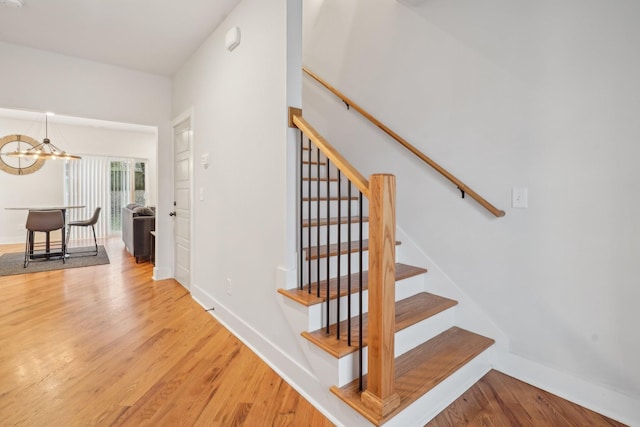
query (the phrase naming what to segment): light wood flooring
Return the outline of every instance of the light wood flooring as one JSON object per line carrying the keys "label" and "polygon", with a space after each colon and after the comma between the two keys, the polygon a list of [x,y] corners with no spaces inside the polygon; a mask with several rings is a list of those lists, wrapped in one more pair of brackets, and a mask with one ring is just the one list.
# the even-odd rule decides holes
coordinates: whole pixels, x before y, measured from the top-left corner
{"label": "light wood flooring", "polygon": [[[105,243],[112,264],[100,266],[4,277],[0,277],[0,425],[5,426],[274,426],[329,426],[333,425],[244,345],[193,300],[185,289],[172,280],[152,282],[150,263],[138,263],[124,251],[122,242],[116,239]],[[22,245],[0,246],[0,253],[22,250]]]}
{"label": "light wood flooring", "polygon": [[552,394],[531,386],[497,371],[493,370],[487,374],[425,427],[476,426],[509,427],[519,426],[528,427],[604,427],[611,426],[620,427],[624,425],[594,412],[572,403]]}
{"label": "light wood flooring", "polygon": [[[111,260],[109,265],[12,276],[0,277],[0,426],[328,426],[333,425],[190,297],[189,293],[173,280],[152,281],[150,263],[137,264],[125,251],[119,238],[104,242]],[[499,373],[491,372],[430,423],[429,427],[457,426],[621,426],[615,422]],[[23,245],[2,245],[0,253],[23,250]]]}

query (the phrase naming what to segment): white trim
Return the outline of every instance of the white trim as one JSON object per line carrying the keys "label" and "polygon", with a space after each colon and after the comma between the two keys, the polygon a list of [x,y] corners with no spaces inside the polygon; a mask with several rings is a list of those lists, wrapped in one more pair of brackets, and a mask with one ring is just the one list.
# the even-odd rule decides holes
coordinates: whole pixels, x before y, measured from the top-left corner
{"label": "white trim", "polygon": [[[189,130],[191,133],[189,140],[189,144],[190,192],[189,196],[190,200],[190,214],[189,223],[190,227],[189,252],[189,288],[192,288],[192,282],[194,275],[194,258],[193,256],[194,244],[194,175],[195,171],[194,166],[194,143],[195,139],[194,124],[195,108],[192,106],[172,120],[171,124],[172,126],[172,151],[171,155],[172,163],[172,200],[175,200],[175,176],[174,172],[175,162],[175,127],[186,120],[189,119]],[[176,257],[175,250],[175,228],[172,227],[172,231],[170,239],[172,248],[171,270],[175,280],[175,261]]]}
{"label": "white trim", "polygon": [[[220,323],[270,367],[301,395],[333,423],[338,426],[344,425],[322,404],[306,391],[299,383],[306,383],[310,380],[318,382],[313,373],[293,359],[289,355],[236,315],[199,286],[192,284],[191,289],[192,298],[215,318]],[[283,371],[279,366],[286,366],[292,369],[288,372]],[[329,390],[324,391],[329,394]]]}
{"label": "white trim", "polygon": [[592,383],[519,356],[512,353],[501,352],[495,351],[494,356],[494,369],[553,394],[608,417],[631,426],[640,426],[640,399],[632,397],[596,384]]}
{"label": "white trim", "polygon": [[187,119],[191,119],[191,126],[193,129],[193,122],[194,112],[195,110],[193,106],[181,113],[175,118],[171,121],[171,125],[172,129],[177,125]]}
{"label": "white trim", "polygon": [[162,268],[154,267],[153,270],[152,279],[155,281],[168,279],[172,278],[171,270],[166,268]]}
{"label": "white trim", "polygon": [[[494,369],[608,417],[631,426],[640,426],[640,400],[583,380],[504,351],[495,346],[485,352],[484,360],[491,363]],[[337,425],[362,425],[363,418],[350,408],[343,410],[329,401],[327,406],[318,400],[329,392],[320,386],[318,395],[319,381],[311,371],[292,358],[285,352],[201,288],[192,283],[191,291],[193,299],[206,309],[214,308],[211,314],[273,369],[289,384],[332,422]],[[436,415],[483,375],[474,375],[473,383],[467,383],[453,391],[445,392],[449,399],[437,400],[442,398],[443,393],[429,395],[429,405],[412,405],[411,410],[404,415],[395,417],[389,422],[390,426],[405,425],[422,411],[422,425]],[[283,270],[281,280],[292,272]],[[432,409],[424,414],[425,407]],[[353,418],[348,420],[351,411]]]}

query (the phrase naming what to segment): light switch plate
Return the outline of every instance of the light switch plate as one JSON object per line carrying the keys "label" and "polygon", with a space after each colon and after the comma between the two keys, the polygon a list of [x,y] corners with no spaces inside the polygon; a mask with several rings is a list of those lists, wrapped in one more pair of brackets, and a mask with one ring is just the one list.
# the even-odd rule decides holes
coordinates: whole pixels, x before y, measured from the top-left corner
{"label": "light switch plate", "polygon": [[513,187],[512,192],[512,208],[528,208],[528,189],[525,187]]}

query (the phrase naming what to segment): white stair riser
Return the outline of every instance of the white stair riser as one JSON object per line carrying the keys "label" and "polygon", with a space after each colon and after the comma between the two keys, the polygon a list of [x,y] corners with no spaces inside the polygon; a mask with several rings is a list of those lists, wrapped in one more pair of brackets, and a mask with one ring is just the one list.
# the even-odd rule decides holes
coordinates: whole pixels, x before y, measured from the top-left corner
{"label": "white stair riser", "polygon": [[319,313],[320,305],[308,307],[301,304],[287,297],[281,297],[282,305],[284,313],[295,334],[299,334],[304,331],[308,331],[317,329],[317,323],[314,319],[319,318]]}
{"label": "white stair riser", "polygon": [[[341,387],[357,377],[359,372],[359,365],[358,352],[353,353],[340,359],[335,358],[328,353],[322,350],[309,341],[304,339],[303,348],[309,360],[318,379],[324,387],[330,388],[335,385]],[[367,373],[367,351],[365,347],[363,354],[363,374]],[[347,378],[353,378],[350,380],[343,380]]]}
{"label": "white stair riser", "polygon": [[[327,201],[325,200],[316,201],[315,199],[310,201],[304,201],[301,208],[304,219],[310,218],[314,219],[318,217],[318,211],[317,213],[318,203],[320,206],[320,218],[327,218]],[[340,202],[340,216],[344,217],[348,217],[349,200],[329,200],[329,213],[330,217],[338,217],[338,205]],[[358,200],[351,200],[351,214],[353,218],[357,218],[359,205]],[[309,213],[309,207],[311,212]]]}
{"label": "white stair riser", "polygon": [[[337,182],[332,181],[328,183],[321,181],[319,187],[317,181],[306,181],[306,180],[302,182],[302,189],[303,197],[311,197],[311,198],[320,196],[321,197],[327,197],[327,187],[331,196],[337,196],[338,192],[338,187]],[[341,191],[343,191],[343,195],[347,193],[341,187]]]}
{"label": "white stair riser", "polygon": [[303,169],[305,176],[309,165],[313,169],[318,167],[318,160],[321,164],[319,165],[321,169],[326,169],[328,164],[334,174],[337,169],[334,163],[328,160],[326,156],[321,152],[319,152],[316,146],[312,145],[310,150],[303,150],[302,155],[302,161],[305,162],[312,161],[312,165],[306,164],[302,164]]}
{"label": "white stair riser", "polygon": [[[302,150],[302,157],[303,161],[307,161],[310,159],[313,161],[317,161],[319,158],[321,162],[322,162],[326,161],[326,157],[320,152],[319,154],[317,150],[317,149],[318,148],[313,145],[311,145],[311,150]],[[299,148],[298,146],[298,150],[299,152]],[[316,165],[311,165],[314,166]]]}
{"label": "white stair riser", "polygon": [[326,352],[322,351],[314,344],[300,336],[301,342],[301,347],[307,358],[318,381],[327,389],[336,384],[337,384],[339,377],[339,363],[337,359]]}
{"label": "white stair riser", "polygon": [[329,176],[333,178],[337,178],[337,173],[332,165],[330,172],[328,171],[326,165],[320,165],[319,171],[316,164],[312,164],[310,171],[308,168],[309,165],[304,165],[303,172],[303,177],[308,177],[310,176],[314,178],[319,176],[322,178]]}
{"label": "white stair riser", "polygon": [[[316,313],[310,314],[310,318],[309,322],[313,327],[310,331],[318,330],[326,327],[327,310],[327,302],[317,305],[318,308]],[[340,320],[342,321],[348,319],[349,305],[349,296],[344,296],[339,299],[340,307]],[[330,301],[329,308],[329,323],[333,324],[337,323],[337,313],[338,299],[334,299]],[[351,318],[358,316],[360,310],[358,293],[355,293],[350,296],[351,304]],[[368,291],[364,289],[362,297],[363,300],[362,305],[363,314],[368,312]],[[344,329],[340,332],[346,334],[346,329]],[[355,283],[351,285],[357,288],[357,284]],[[357,322],[357,320],[352,321]]]}
{"label": "white stair riser", "polygon": [[[317,164],[312,164],[310,170],[308,164],[304,164],[302,172],[304,178],[309,176],[314,178],[319,176],[323,178],[328,176],[332,178],[338,178],[338,171],[332,163],[328,171],[326,164],[321,164],[319,168]],[[348,181],[344,174],[340,174],[340,178],[342,179],[344,184]],[[325,160],[322,160],[323,163],[326,163]],[[315,163],[315,157],[314,160]]]}
{"label": "white stair riser", "polygon": [[[443,332],[453,326],[453,313],[447,313],[453,309],[450,309],[438,314],[400,331],[395,334],[395,346],[394,357],[398,357]],[[347,384],[358,377],[359,373],[359,368],[358,353],[354,352],[341,358],[339,364],[339,380],[340,386]],[[363,365],[363,372],[368,373],[366,361]],[[367,352],[365,347],[364,357],[366,357]],[[324,350],[318,348],[319,352]]]}
{"label": "white stair riser", "polygon": [[425,277],[424,273],[419,275],[410,277],[396,282],[395,293],[395,300],[398,301],[405,299],[416,294],[420,292],[424,292],[425,282]]}
{"label": "white stair riser", "polygon": [[[303,247],[306,248],[308,246],[309,234],[311,238],[311,246],[317,246],[318,234],[320,238],[320,245],[327,245],[327,228],[329,228],[329,243],[334,244],[338,242],[338,223],[330,226],[325,225],[318,227],[303,227],[302,232]],[[351,224],[340,224],[340,238],[341,242],[348,242],[349,232],[349,226],[351,229],[351,236],[352,246],[355,247],[359,244],[359,223],[353,223]],[[369,233],[368,222],[363,222],[362,232],[363,240],[368,239]]]}
{"label": "white stair riser", "polygon": [[395,358],[411,350],[455,325],[455,316],[456,306],[439,313],[400,331],[396,332],[395,337]]}
{"label": "white stair riser", "polygon": [[[359,377],[360,368],[359,357],[359,352],[356,351],[338,360],[337,366],[338,376],[338,380],[335,385],[341,387],[349,383]],[[368,371],[368,351],[365,346],[362,353],[362,374],[365,375]]]}
{"label": "white stair riser", "polygon": [[[396,282],[396,301],[409,297],[423,291],[424,283],[424,275],[419,275]],[[314,331],[326,327],[326,302],[309,308],[308,319],[305,323],[309,325],[308,331]],[[337,323],[337,311],[338,299],[331,299],[329,313],[330,320],[330,324]],[[340,298],[340,321],[346,320],[348,311],[348,297],[344,296]],[[359,295],[356,293],[351,295],[351,317],[357,316],[359,312]],[[368,290],[363,291],[363,313],[368,312]],[[344,281],[341,284],[341,288],[346,290],[348,282]],[[353,289],[357,289],[358,283],[352,283]],[[323,288],[321,292],[325,292]]]}
{"label": "white stair riser", "polygon": [[[324,181],[320,181],[319,190],[320,197],[327,197],[327,187],[329,190],[329,194],[334,197],[338,195],[338,181],[331,181],[328,183]],[[309,193],[313,197],[317,197],[318,193],[318,181],[306,181],[305,179],[302,183],[302,187],[303,197],[309,197]],[[344,181],[341,183],[340,194],[345,197],[348,197],[348,183]],[[351,197],[359,197],[359,192],[356,187],[352,185]],[[366,212],[368,203],[366,197],[363,196],[363,212]],[[311,187],[309,190],[309,182],[311,183]]]}
{"label": "white stair riser", "polygon": [[[318,270],[317,266],[319,261],[320,267],[320,271],[319,280],[324,280],[327,276],[327,259],[329,263],[329,278],[338,277],[337,265],[338,263],[337,256],[332,257],[308,260],[303,256],[303,265],[302,267],[304,284],[313,283],[318,280]],[[355,273],[359,272],[359,253],[353,253],[350,255],[351,261],[351,273]],[[341,275],[346,275],[348,271],[348,264],[349,254],[344,254],[340,256],[340,263]],[[368,254],[365,250],[362,255],[362,268],[364,271],[368,270]],[[310,266],[310,273],[309,270],[309,264]],[[310,274],[310,281],[309,278],[309,272]]]}

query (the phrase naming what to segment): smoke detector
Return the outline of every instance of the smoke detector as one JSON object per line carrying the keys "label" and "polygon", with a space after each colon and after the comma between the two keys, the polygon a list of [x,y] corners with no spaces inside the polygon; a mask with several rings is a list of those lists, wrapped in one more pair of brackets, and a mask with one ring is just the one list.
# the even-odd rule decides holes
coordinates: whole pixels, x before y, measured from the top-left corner
{"label": "smoke detector", "polygon": [[0,5],[6,5],[4,6],[19,8],[23,6],[24,1],[22,0],[0,0]]}

